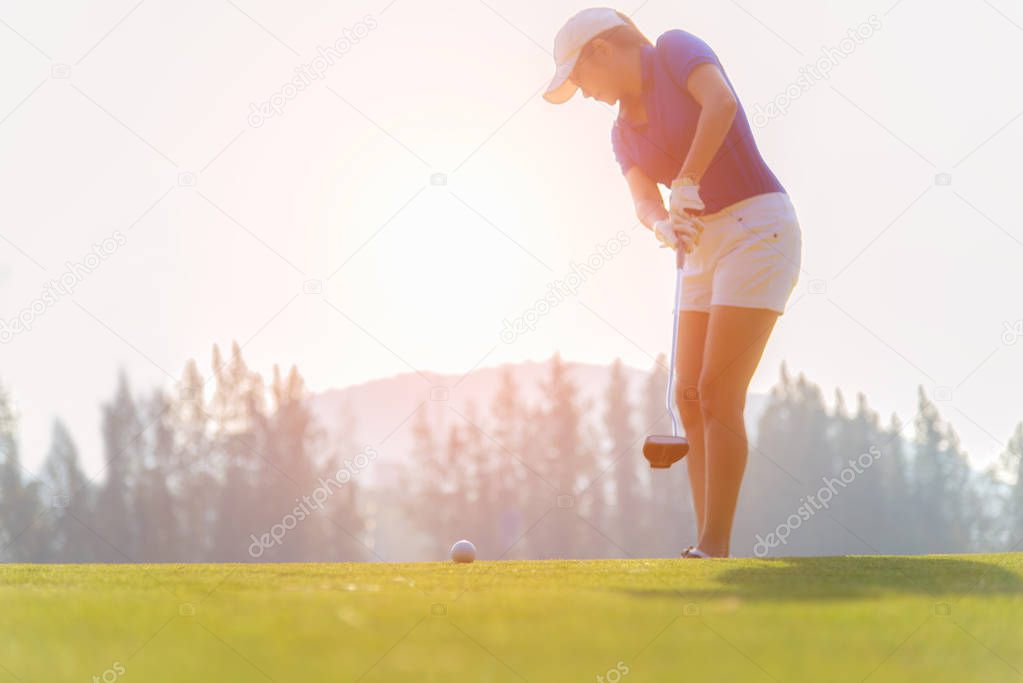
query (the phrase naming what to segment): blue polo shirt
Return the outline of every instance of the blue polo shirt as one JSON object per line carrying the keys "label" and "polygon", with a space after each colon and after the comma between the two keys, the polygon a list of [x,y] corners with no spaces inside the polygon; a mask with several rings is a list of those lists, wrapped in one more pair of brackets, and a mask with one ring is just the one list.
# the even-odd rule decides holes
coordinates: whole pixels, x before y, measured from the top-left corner
{"label": "blue polo shirt", "polygon": [[[655,181],[669,187],[678,176],[693,140],[701,108],[685,87],[692,70],[702,64],[713,64],[725,73],[718,58],[708,45],[697,37],[682,30],[672,30],[663,34],[654,46],[642,47],[643,100],[648,121],[635,127],[620,115],[612,130],[613,150],[624,175],[635,165]],[[733,123],[721,147],[701,181],[700,194],[706,206],[706,214],[715,213],[737,202],[762,194],[786,191],[759,154],[745,111],[740,103]],[[725,78],[734,95],[734,89],[726,74]]]}

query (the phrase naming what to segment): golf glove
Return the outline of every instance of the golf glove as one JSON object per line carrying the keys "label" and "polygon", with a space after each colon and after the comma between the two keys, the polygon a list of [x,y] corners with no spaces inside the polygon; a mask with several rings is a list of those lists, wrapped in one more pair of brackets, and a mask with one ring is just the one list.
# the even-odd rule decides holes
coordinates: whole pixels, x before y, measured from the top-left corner
{"label": "golf glove", "polygon": [[672,183],[670,198],[670,215],[677,223],[682,218],[700,214],[705,209],[705,205],[700,197],[698,185],[687,184],[682,181],[676,181]]}
{"label": "golf glove", "polygon": [[687,253],[692,253],[698,244],[704,226],[695,219],[686,216],[684,220],[677,221],[671,218],[663,219],[654,224],[654,234],[661,243],[663,248],[677,249],[681,245]]}

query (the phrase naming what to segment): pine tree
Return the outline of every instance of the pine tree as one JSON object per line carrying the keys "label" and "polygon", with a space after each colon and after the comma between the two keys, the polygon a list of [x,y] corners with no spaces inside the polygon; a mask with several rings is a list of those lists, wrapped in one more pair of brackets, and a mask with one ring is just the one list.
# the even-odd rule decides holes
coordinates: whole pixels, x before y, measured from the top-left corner
{"label": "pine tree", "polygon": [[139,530],[135,524],[136,518],[131,506],[131,490],[135,483],[134,475],[140,459],[140,440],[143,430],[126,375],[122,371],[119,375],[117,389],[114,399],[103,407],[103,433],[105,469],[105,480],[98,493],[95,531],[103,542],[101,557],[106,562],[119,562],[132,561],[135,557]]}
{"label": "pine tree", "polygon": [[463,452],[453,467],[462,473],[456,505],[461,505],[463,510],[472,511],[469,515],[462,515],[460,525],[465,529],[454,532],[454,537],[479,539],[485,545],[479,549],[482,554],[485,550],[489,558],[498,557],[505,548],[494,548],[499,529],[500,503],[498,499],[501,482],[501,458],[489,435],[484,435],[476,404],[470,400],[465,411],[470,423],[465,426],[462,444]]}
{"label": "pine tree", "polygon": [[443,471],[441,450],[443,446],[442,438],[437,437],[429,416],[430,401],[420,405],[414,416],[411,426],[412,446],[399,474],[400,503],[406,520],[422,539],[425,547],[436,547],[443,537],[438,534],[438,527],[442,522],[443,500],[441,486],[443,479]]}
{"label": "pine tree", "polygon": [[255,501],[249,492],[278,483],[273,476],[269,482],[260,480],[259,473],[264,467],[259,460],[257,440],[258,428],[262,425],[263,385],[248,368],[244,360],[239,346],[235,341],[228,361],[221,360],[219,350],[214,346],[214,373],[216,381],[209,414],[215,425],[215,465],[220,481],[213,534],[214,558],[220,561],[245,561],[256,521],[267,522],[266,510]]}
{"label": "pine tree", "polygon": [[494,475],[494,499],[491,507],[495,516],[497,527],[495,534],[496,551],[494,557],[504,555],[514,557],[520,556],[521,549],[517,542],[532,521],[527,518],[530,502],[526,491],[525,482],[534,476],[523,463],[508,455],[512,453],[525,460],[529,457],[522,447],[527,441],[527,420],[523,417],[527,409],[523,404],[519,389],[511,369],[505,366],[501,373],[499,386],[491,406],[494,439],[500,446],[493,445],[492,453],[495,460]]}
{"label": "pine tree", "polygon": [[40,485],[38,481],[26,481],[20,459],[19,446],[16,433],[17,423],[10,401],[5,391],[0,386],[0,559],[17,562],[31,562],[43,559],[47,551],[47,534],[41,531],[46,511],[40,498]]}
{"label": "pine tree", "polygon": [[580,531],[580,522],[568,504],[575,494],[579,484],[588,483],[598,471],[593,457],[587,450],[582,437],[582,410],[577,387],[559,354],[554,354],[548,365],[548,375],[541,385],[542,403],[537,423],[542,431],[540,440],[535,446],[542,457],[538,471],[546,482],[536,481],[529,484],[535,496],[558,508],[530,536],[530,543],[545,557],[576,557],[582,553],[583,539],[593,533],[592,528],[585,534]]}
{"label": "pine tree", "polygon": [[462,427],[453,422],[449,427],[446,445],[442,452],[442,471],[446,474],[443,478],[438,499],[439,543],[443,544],[445,540],[472,536],[479,539],[473,532],[477,529],[477,512],[467,515],[466,510],[471,510],[473,470],[474,465],[466,456],[468,450],[469,434],[472,430],[471,426]]}
{"label": "pine tree", "polygon": [[964,552],[971,549],[971,523],[975,521],[967,506],[970,473],[965,454],[960,450],[958,437],[952,429],[942,421],[935,406],[920,387],[918,391],[919,412],[916,421],[915,452],[913,462],[915,503],[924,523],[920,528],[921,551],[929,553],[950,552]]}
{"label": "pine tree", "polygon": [[611,367],[610,377],[605,396],[604,426],[609,440],[608,456],[614,488],[617,541],[634,552],[641,552],[641,548],[635,547],[633,540],[642,538],[645,530],[645,518],[642,514],[641,492],[637,466],[644,461],[640,452],[641,441],[637,443],[637,438],[632,422],[632,408],[629,398],[629,386],[621,359],[615,359]]}
{"label": "pine tree", "polygon": [[1003,471],[1010,479],[1010,486],[1006,503],[1006,527],[1008,531],[1008,551],[1018,551],[1023,544],[1023,423],[1019,423],[1016,427],[1006,449],[1000,456],[1000,465]]}
{"label": "pine tree", "polygon": [[143,451],[131,491],[132,507],[139,530],[138,545],[136,560],[144,562],[173,561],[180,558],[178,521],[176,513],[178,506],[169,487],[168,469],[172,461],[175,436],[172,429],[169,401],[162,391],[158,390],[141,407],[148,425],[147,434],[149,438],[143,442]]}
{"label": "pine tree", "polygon": [[52,496],[53,506],[51,531],[52,537],[52,560],[59,562],[88,562],[96,558],[95,546],[98,541],[76,520],[82,520],[90,526],[94,525],[93,490],[81,467],[77,448],[67,427],[58,418],[53,425],[50,447],[44,465],[44,480]]}
{"label": "pine tree", "polygon": [[359,511],[359,479],[364,476],[364,468],[374,466],[372,462],[378,455],[374,449],[358,449],[357,432],[355,415],[350,405],[344,403],[337,414],[338,428],[325,464],[324,479],[345,480],[338,488],[328,482],[328,488],[331,492],[323,513],[326,523],[323,527],[329,550],[324,558],[339,561],[356,561],[371,559],[366,545],[373,543],[371,539],[362,539],[368,528]]}
{"label": "pine tree", "polygon": [[893,413],[890,419],[889,426],[884,433],[879,449],[882,454],[878,466],[881,476],[881,485],[879,489],[881,504],[875,514],[886,520],[898,520],[897,524],[885,524],[876,526],[878,533],[877,548],[882,552],[888,554],[911,554],[917,543],[915,529],[920,522],[913,504],[913,494],[909,477],[909,465],[905,451],[905,439],[902,434],[903,425],[897,416]]}
{"label": "pine tree", "polygon": [[218,486],[211,463],[212,440],[204,392],[205,382],[194,360],[188,360],[178,385],[177,398],[172,403],[170,417],[175,438],[174,447],[168,455],[172,460],[168,468],[168,484],[173,495],[184,503],[178,509],[177,519],[180,532],[178,560],[195,562],[213,559],[212,525]]}
{"label": "pine tree", "polygon": [[274,414],[270,422],[269,451],[268,456],[278,471],[271,474],[267,468],[270,499],[276,503],[271,506],[277,519],[297,508],[304,510],[305,517],[287,535],[282,547],[283,554],[274,554],[273,559],[287,559],[291,561],[307,561],[317,553],[317,539],[322,537],[321,528],[326,522],[305,499],[317,485],[312,457],[312,451],[316,444],[317,430],[308,406],[305,383],[295,366],[291,367],[285,379],[278,369],[275,365],[271,387]]}
{"label": "pine tree", "polygon": [[[732,551],[738,554],[753,554],[764,549],[758,544],[805,505],[815,506],[807,497],[816,496],[833,470],[833,417],[828,414],[820,388],[801,375],[793,380],[783,364],[779,383],[774,386],[758,425],[756,444],[752,449],[733,537]],[[833,501],[828,500],[782,542],[767,550],[770,556],[834,553],[846,547],[846,534],[828,512]],[[835,498],[843,495],[839,486]]]}
{"label": "pine tree", "polygon": [[875,509],[873,504],[883,493],[880,467],[876,468],[881,438],[877,414],[871,410],[862,394],[857,395],[857,410],[855,415],[849,416],[841,394],[837,393],[836,409],[832,417],[834,426],[831,436],[832,469],[829,476],[838,477],[841,482],[851,479],[835,497],[835,503],[829,511],[842,529],[831,537],[837,542],[833,552],[851,553],[869,553],[877,550]]}

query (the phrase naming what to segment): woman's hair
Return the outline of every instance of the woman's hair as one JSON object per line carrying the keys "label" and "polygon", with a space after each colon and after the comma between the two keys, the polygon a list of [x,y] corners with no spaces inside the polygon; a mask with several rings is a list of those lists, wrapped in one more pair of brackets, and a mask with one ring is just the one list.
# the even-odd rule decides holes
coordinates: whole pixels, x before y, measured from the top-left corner
{"label": "woman's hair", "polygon": [[591,55],[594,41],[602,39],[619,48],[631,48],[652,45],[651,41],[642,33],[631,18],[622,12],[617,12],[618,16],[624,21],[625,25],[615,27],[599,34],[584,46],[580,53],[580,59],[586,59]]}

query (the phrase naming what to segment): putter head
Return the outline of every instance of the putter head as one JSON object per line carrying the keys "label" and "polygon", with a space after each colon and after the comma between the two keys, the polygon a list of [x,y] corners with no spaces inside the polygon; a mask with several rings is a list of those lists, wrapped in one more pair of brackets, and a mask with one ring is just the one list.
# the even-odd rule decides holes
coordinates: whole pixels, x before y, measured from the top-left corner
{"label": "putter head", "polygon": [[651,469],[666,469],[685,457],[689,450],[688,441],[683,437],[660,435],[653,435],[646,438],[643,447],[644,457],[649,461]]}

